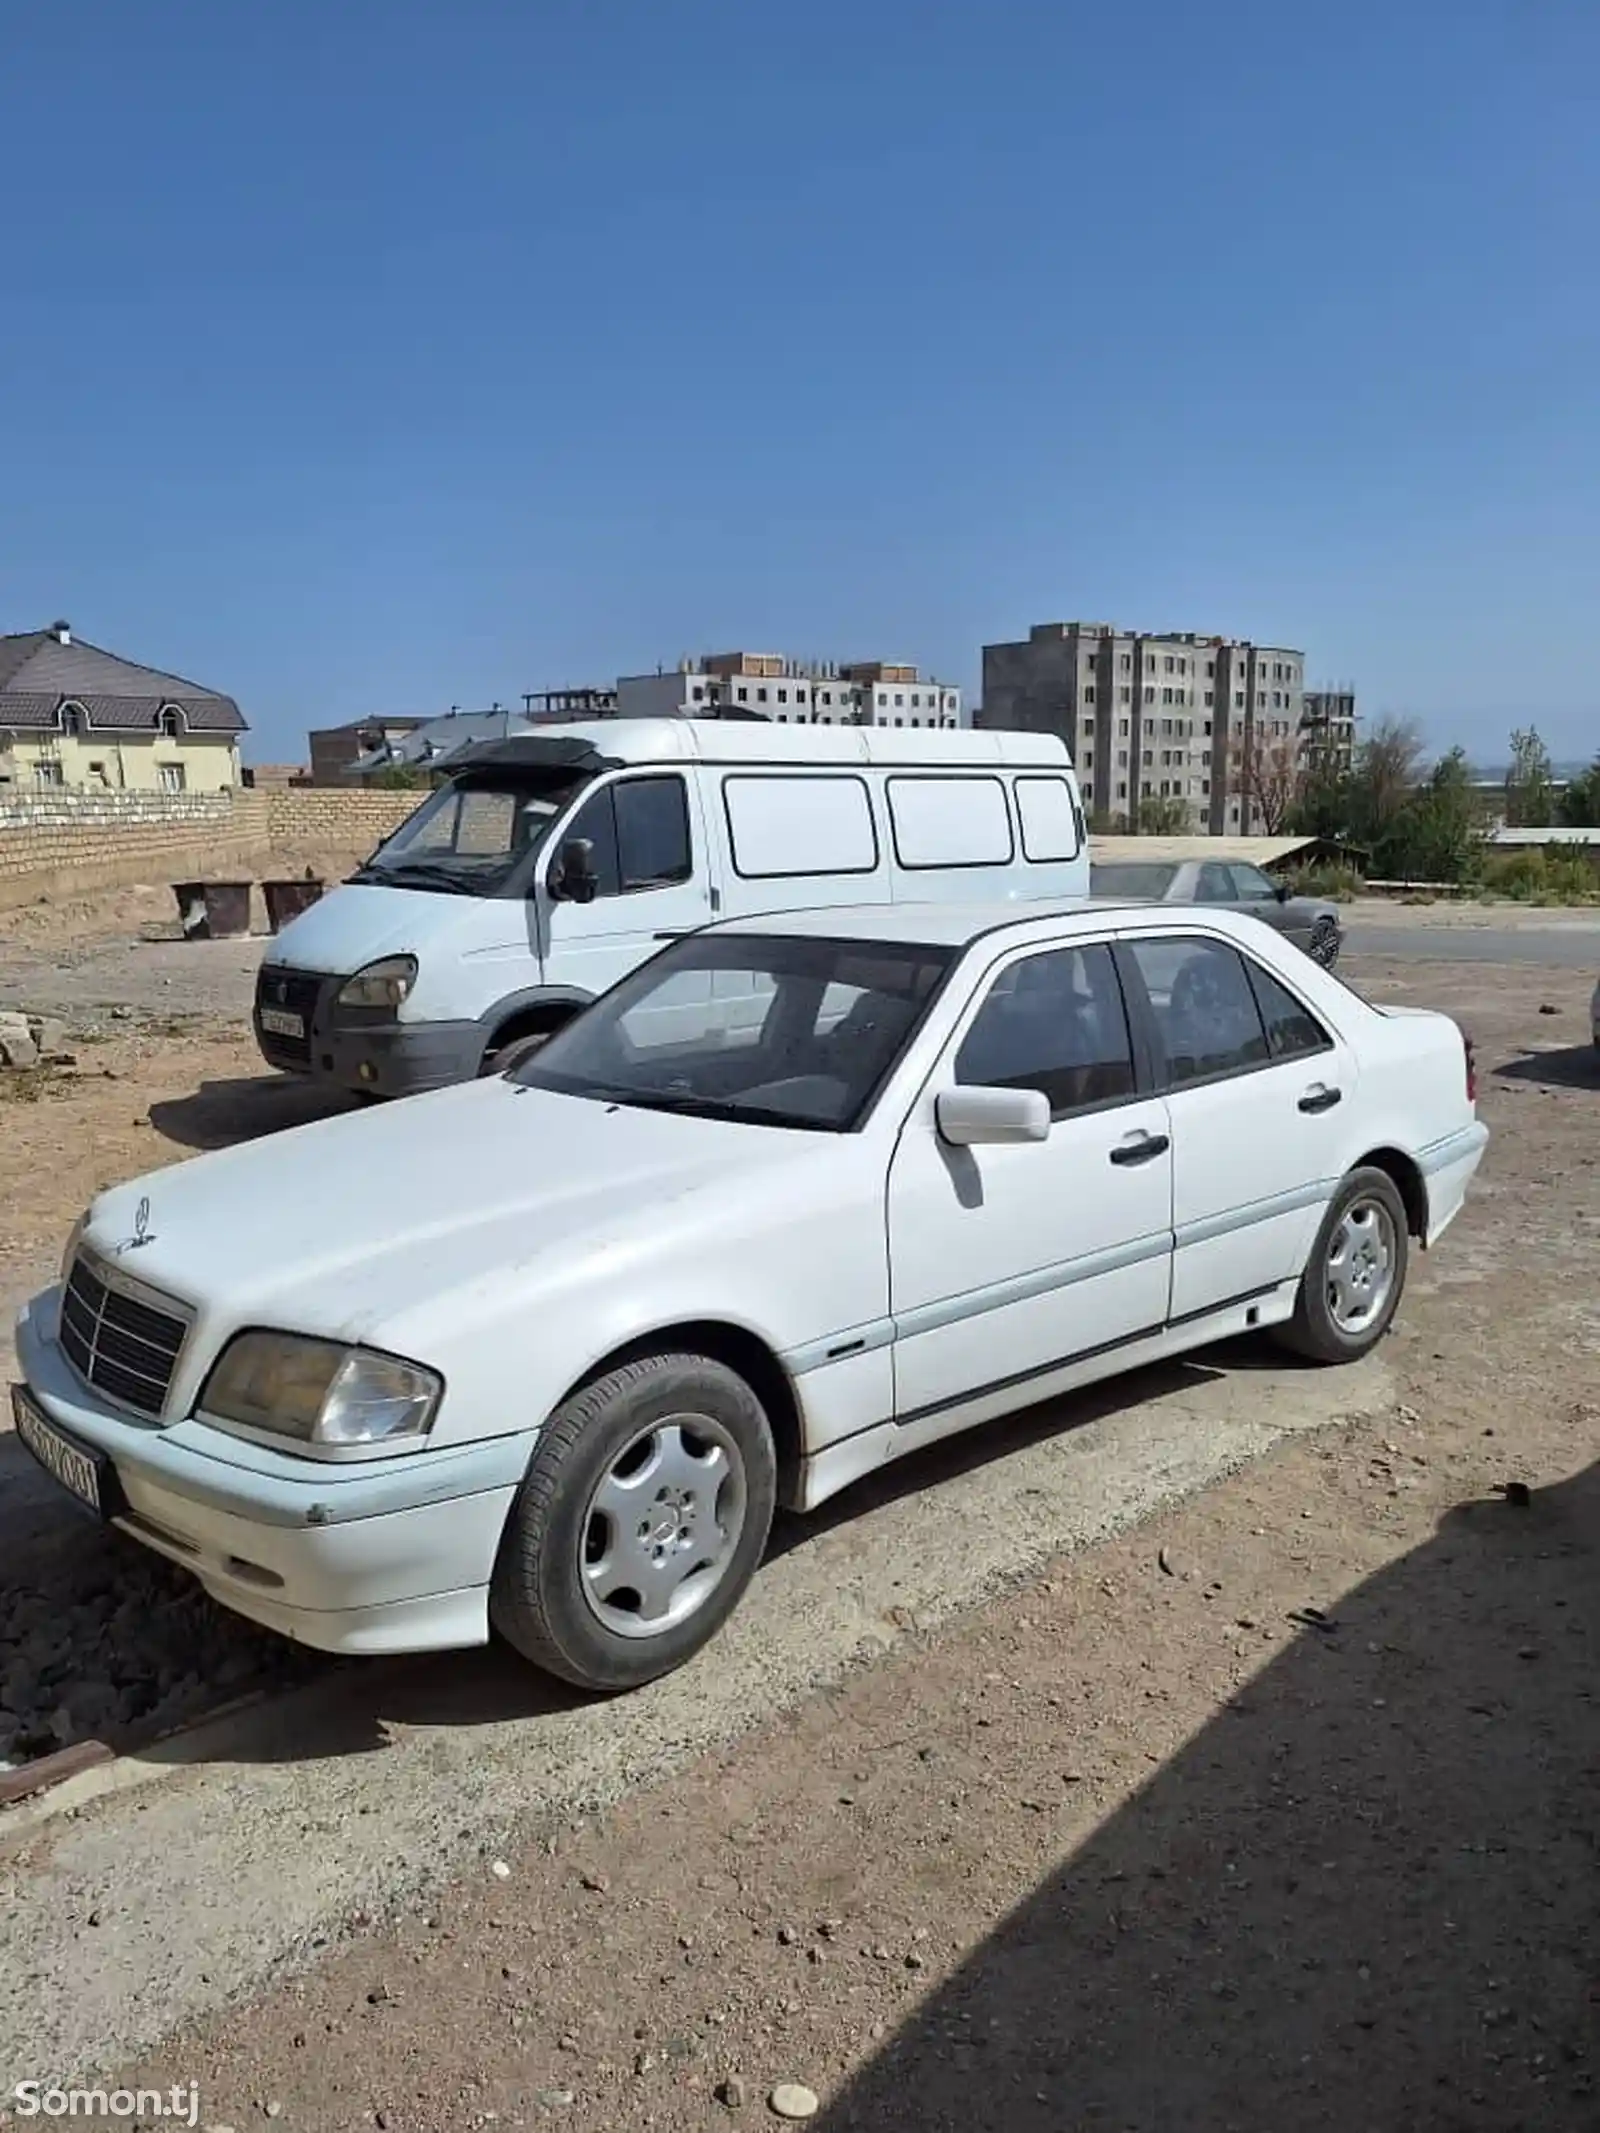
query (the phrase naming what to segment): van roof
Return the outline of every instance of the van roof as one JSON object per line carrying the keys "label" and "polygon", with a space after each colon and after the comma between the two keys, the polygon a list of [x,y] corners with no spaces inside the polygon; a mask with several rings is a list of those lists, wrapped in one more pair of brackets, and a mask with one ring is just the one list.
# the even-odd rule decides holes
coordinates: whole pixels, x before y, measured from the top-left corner
{"label": "van roof", "polygon": [[773,722],[662,717],[553,723],[531,732],[470,745],[435,767],[444,770],[492,762],[508,767],[518,762],[573,761],[576,747],[616,765],[691,760],[738,764],[980,766],[1035,767],[1063,771],[1071,767],[1064,741],[1057,735],[988,730],[954,730],[794,725]]}

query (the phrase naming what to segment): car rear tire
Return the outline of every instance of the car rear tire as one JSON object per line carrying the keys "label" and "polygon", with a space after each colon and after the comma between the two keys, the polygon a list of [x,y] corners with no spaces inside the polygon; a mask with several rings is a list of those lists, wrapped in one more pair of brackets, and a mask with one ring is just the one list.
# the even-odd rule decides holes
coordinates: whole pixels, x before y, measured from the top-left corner
{"label": "car rear tire", "polygon": [[1274,1334],[1281,1345],[1314,1361],[1332,1364],[1357,1360],[1375,1347],[1391,1323],[1403,1292],[1408,1264],[1408,1225],[1403,1200],[1388,1173],[1370,1165],[1351,1171],[1340,1184],[1322,1222],[1301,1279],[1294,1316]]}
{"label": "car rear tire", "polygon": [[609,1693],[636,1687],[681,1665],[711,1639],[739,1602],[764,1553],[776,1498],[776,1455],[769,1420],[750,1386],[727,1366],[702,1355],[665,1351],[623,1364],[573,1393],[541,1429],[505,1530],[490,1583],[491,1625],[523,1658],[581,1689]]}
{"label": "car rear tire", "polygon": [[1317,918],[1312,927],[1307,951],[1315,962],[1325,969],[1333,969],[1338,961],[1341,945],[1340,927],[1336,919],[1326,914]]}

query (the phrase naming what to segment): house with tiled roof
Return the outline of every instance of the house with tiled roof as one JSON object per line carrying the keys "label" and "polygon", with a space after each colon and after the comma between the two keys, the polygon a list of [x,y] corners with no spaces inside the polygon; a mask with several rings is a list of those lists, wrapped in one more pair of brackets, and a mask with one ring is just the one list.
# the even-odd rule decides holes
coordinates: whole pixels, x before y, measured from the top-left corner
{"label": "house with tiled roof", "polygon": [[247,726],[233,698],[174,675],[127,659],[77,639],[64,620],[41,630],[0,636],[0,794],[55,786],[108,790],[217,792],[240,784],[239,737]]}

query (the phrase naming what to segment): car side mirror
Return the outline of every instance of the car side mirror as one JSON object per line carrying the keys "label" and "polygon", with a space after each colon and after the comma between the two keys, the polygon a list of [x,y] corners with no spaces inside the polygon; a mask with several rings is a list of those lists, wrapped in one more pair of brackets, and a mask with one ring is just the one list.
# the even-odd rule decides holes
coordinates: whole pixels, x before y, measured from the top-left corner
{"label": "car side mirror", "polygon": [[1292,893],[1291,885],[1286,882],[1281,882],[1274,885],[1274,894],[1277,901],[1284,904],[1289,900]]}
{"label": "car side mirror", "polygon": [[977,1086],[961,1086],[941,1091],[936,1100],[936,1121],[941,1138],[955,1146],[1000,1145],[1047,1140],[1051,1125],[1049,1101],[1041,1090]]}
{"label": "car side mirror", "polygon": [[570,838],[561,845],[557,864],[551,875],[550,886],[553,895],[560,899],[585,904],[593,901],[598,893],[599,883],[592,840],[585,838]]}

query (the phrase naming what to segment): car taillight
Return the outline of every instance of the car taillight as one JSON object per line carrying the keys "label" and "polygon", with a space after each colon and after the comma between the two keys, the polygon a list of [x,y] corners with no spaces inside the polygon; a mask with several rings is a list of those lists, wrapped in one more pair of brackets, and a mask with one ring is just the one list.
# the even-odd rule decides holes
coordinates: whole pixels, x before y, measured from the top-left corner
{"label": "car taillight", "polygon": [[1464,1050],[1467,1098],[1470,1103],[1475,1105],[1477,1098],[1477,1078],[1475,1048],[1471,1037],[1463,1031],[1462,1038]]}

